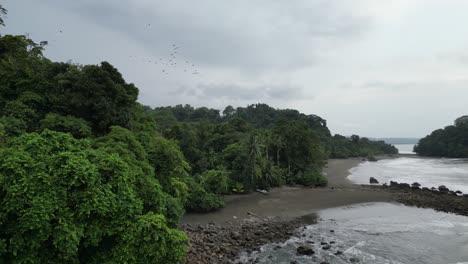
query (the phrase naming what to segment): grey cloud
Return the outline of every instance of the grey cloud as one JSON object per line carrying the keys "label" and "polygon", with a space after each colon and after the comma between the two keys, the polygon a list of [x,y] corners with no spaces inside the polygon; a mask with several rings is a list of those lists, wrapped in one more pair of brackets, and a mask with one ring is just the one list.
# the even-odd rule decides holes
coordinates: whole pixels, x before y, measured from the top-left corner
{"label": "grey cloud", "polygon": [[137,40],[148,50],[156,56],[167,55],[168,48],[173,42],[182,46],[182,55],[204,67],[235,68],[245,74],[276,70],[302,68],[317,64],[322,51],[331,45],[326,43],[329,38],[346,38],[358,35],[367,29],[369,22],[367,18],[354,16],[350,9],[338,2],[322,1],[291,1],[286,2],[258,1],[217,1],[213,0],[197,1],[118,1],[92,1],[88,0],[71,2],[54,0],[56,4],[80,14],[84,17],[113,30],[120,31]]}
{"label": "grey cloud", "polygon": [[265,85],[255,86],[251,86],[232,84],[200,84],[193,88],[184,86],[171,92],[172,95],[176,95],[193,96],[207,100],[214,99],[229,99],[237,101],[244,101],[259,100],[260,102],[274,100],[287,100],[302,99],[306,96],[301,88],[297,86],[284,85],[282,86],[271,86]]}

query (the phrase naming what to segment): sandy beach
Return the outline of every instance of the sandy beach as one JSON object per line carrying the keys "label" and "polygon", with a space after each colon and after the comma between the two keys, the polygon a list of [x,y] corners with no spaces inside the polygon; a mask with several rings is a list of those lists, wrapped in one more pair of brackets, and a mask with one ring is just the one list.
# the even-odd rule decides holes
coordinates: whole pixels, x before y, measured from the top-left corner
{"label": "sandy beach", "polygon": [[182,220],[182,224],[199,224],[214,223],[219,224],[237,222],[247,220],[271,219],[286,220],[304,216],[310,215],[319,210],[328,208],[368,202],[387,202],[391,201],[391,194],[370,188],[354,185],[346,178],[349,174],[349,170],[363,161],[359,158],[352,158],[350,159],[333,159],[329,160],[325,170],[329,183],[327,188],[320,188],[284,187],[272,189],[269,195],[257,193],[253,193],[245,195],[231,195],[225,197],[226,204],[225,208],[215,212],[201,214],[193,213],[186,214]]}

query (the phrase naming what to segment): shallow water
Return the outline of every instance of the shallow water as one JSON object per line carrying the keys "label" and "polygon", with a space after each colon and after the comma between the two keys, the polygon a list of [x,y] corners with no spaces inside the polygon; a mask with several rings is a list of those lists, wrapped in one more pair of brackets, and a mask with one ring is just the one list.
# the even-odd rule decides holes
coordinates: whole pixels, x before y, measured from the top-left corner
{"label": "shallow water", "polygon": [[[438,212],[430,209],[421,209],[386,203],[373,203],[323,210],[319,212],[320,221],[314,225],[309,225],[298,237],[293,237],[284,243],[264,245],[261,251],[250,254],[242,253],[241,260],[247,263],[253,263],[257,258],[257,263],[290,263],[294,260],[298,263],[318,263],[325,261],[332,263],[352,263],[350,259],[356,260],[360,263],[412,263],[416,264],[439,263],[468,263],[468,218],[460,216]],[[297,256],[296,247],[305,243],[312,247],[315,252],[314,256]],[[335,241],[330,250],[323,250],[320,245],[321,241],[329,243]],[[342,255],[334,255],[338,250],[343,251]],[[311,241],[315,242],[315,244],[308,243]],[[279,245],[280,249],[274,249]]]}
{"label": "shallow water", "polygon": [[420,158],[416,157],[403,157],[392,159],[381,160],[377,162],[365,162],[351,169],[348,178],[353,182],[359,184],[369,184],[369,177],[375,177],[381,184],[396,181],[402,183],[409,183],[418,182],[424,187],[436,187],[443,185],[452,190],[459,190],[464,193],[468,193],[468,160],[464,159],[444,159]]}

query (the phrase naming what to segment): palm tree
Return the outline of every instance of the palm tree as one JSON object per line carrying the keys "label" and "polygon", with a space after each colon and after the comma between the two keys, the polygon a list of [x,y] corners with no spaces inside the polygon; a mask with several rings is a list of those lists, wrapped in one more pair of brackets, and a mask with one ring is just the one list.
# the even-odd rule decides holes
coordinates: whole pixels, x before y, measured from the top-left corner
{"label": "palm tree", "polygon": [[260,175],[259,174],[258,162],[257,161],[261,154],[260,147],[257,140],[256,136],[253,134],[251,134],[248,139],[247,143],[248,157],[246,170],[247,170],[248,181],[250,186],[252,186],[258,179]]}

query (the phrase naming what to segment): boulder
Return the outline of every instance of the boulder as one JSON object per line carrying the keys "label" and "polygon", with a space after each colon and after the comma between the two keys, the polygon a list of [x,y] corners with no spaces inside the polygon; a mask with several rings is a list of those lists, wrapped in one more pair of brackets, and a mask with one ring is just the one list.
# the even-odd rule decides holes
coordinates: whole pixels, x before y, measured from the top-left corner
{"label": "boulder", "polygon": [[419,182],[415,182],[410,186],[413,187],[419,187],[417,188],[421,187],[421,184],[417,183]]}
{"label": "boulder", "polygon": [[321,248],[324,250],[329,250],[331,247],[331,245],[326,245]]}
{"label": "boulder", "polygon": [[455,193],[458,195],[462,195],[463,193],[459,190],[458,189]]}
{"label": "boulder", "polygon": [[442,185],[438,187],[438,190],[441,192],[449,192],[450,190],[444,185]]}
{"label": "boulder", "polygon": [[232,231],[230,235],[233,240],[237,240],[241,238],[241,234],[239,232],[235,231]]}
{"label": "boulder", "polygon": [[378,184],[379,183],[378,180],[373,177],[370,177],[369,181],[371,185],[372,184]]}
{"label": "boulder", "polygon": [[315,252],[310,247],[302,245],[297,248],[297,254],[302,255],[307,255],[309,256],[314,254]]}

